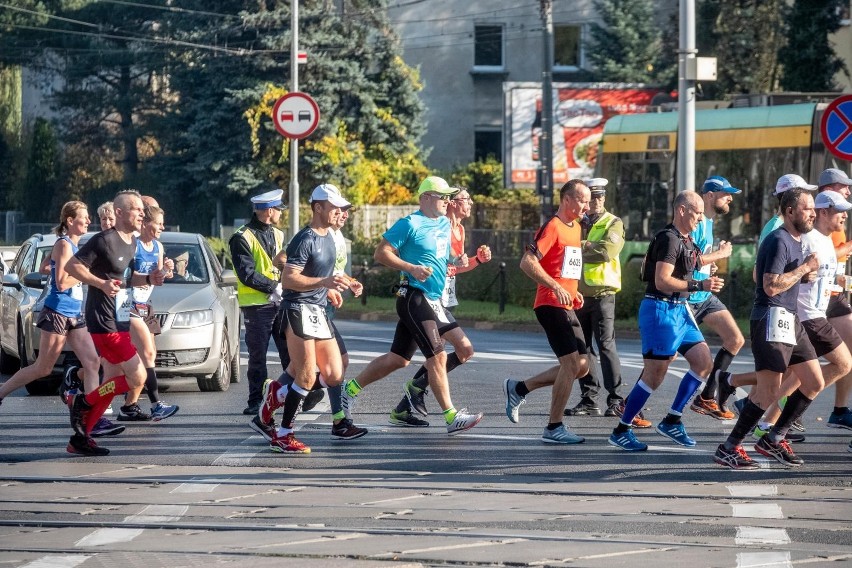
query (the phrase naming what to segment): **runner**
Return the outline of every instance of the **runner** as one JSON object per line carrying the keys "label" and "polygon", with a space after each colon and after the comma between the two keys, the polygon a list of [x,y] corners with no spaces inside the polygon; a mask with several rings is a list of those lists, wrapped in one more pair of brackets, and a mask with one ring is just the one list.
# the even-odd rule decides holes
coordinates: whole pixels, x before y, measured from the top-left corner
{"label": "runner", "polygon": [[97,212],[100,222],[100,226],[101,232],[111,228],[115,225],[115,213],[113,203],[112,201],[107,201],[98,207]]}
{"label": "runner", "polygon": [[418,211],[397,221],[385,234],[374,255],[376,261],[402,273],[396,306],[399,318],[390,352],[375,359],[354,379],[344,382],[343,407],[347,418],[351,419],[357,395],[367,386],[408,365],[418,347],[425,358],[430,387],[443,411],[448,434],[453,435],[474,427],[482,419],[482,413],[470,414],[465,407],[456,411],[451,399],[447,375],[447,357],[443,339],[449,333],[459,328],[451,313],[446,311],[440,302],[445,283],[450,255],[450,222],[445,216],[449,201],[457,192],[440,177],[430,176],[423,180],[418,189],[420,207]]}

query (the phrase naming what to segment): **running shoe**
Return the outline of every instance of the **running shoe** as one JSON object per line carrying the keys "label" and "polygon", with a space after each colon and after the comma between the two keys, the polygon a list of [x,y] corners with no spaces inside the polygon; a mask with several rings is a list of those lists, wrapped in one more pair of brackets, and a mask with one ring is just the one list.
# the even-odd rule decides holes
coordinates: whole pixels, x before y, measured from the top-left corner
{"label": "running shoe", "polygon": [[259,434],[264,437],[265,440],[271,442],[277,433],[278,427],[277,423],[273,420],[268,423],[263,423],[258,415],[255,415],[249,424],[249,427]]}
{"label": "running shoe", "polygon": [[517,395],[516,387],[519,382],[508,378],[504,380],[503,387],[504,394],[506,395],[506,415],[512,423],[519,423],[519,407],[526,402],[524,397],[518,394]]}
{"label": "running shoe", "polygon": [[718,464],[731,469],[740,470],[756,470],[760,469],[759,464],[750,458],[742,446],[738,446],[732,450],[727,450],[722,443],[718,447],[713,457],[714,461]]}
{"label": "running shoe", "polygon": [[243,409],[242,414],[245,415],[250,415],[257,414],[261,403],[259,402],[249,402],[246,408]]}
{"label": "running shoe", "polygon": [[[643,429],[650,428],[652,425],[651,421],[645,419],[644,415],[641,411],[633,420],[631,424],[633,428]],[[625,399],[615,405],[610,407],[613,411],[615,416],[622,418],[625,410]]]}
{"label": "running shoe", "polygon": [[764,435],[754,446],[755,450],[767,457],[773,458],[787,467],[799,467],[805,462],[795,454],[789,444],[786,440],[782,440],[778,443],[774,443],[769,440],[768,436]]}
{"label": "running shoe", "polygon": [[804,432],[807,430],[801,421],[802,420],[796,420],[791,424],[791,428],[799,432]]}
{"label": "running shoe", "polygon": [[180,406],[174,405],[169,405],[161,401],[159,401],[151,407],[151,419],[156,422],[172,416],[178,412]]}
{"label": "running shoe", "polygon": [[735,411],[738,416],[742,414],[743,411],[748,400],[748,396],[735,401],[733,405],[735,409]]}
{"label": "running shoe", "polygon": [[307,412],[315,408],[317,404],[323,400],[325,392],[325,389],[319,388],[321,389],[313,390],[309,391],[302,403],[302,407],[301,408],[302,412]]}
{"label": "running shoe", "polygon": [[63,378],[59,388],[59,392],[58,393],[63,403],[67,404],[67,400],[68,392],[74,389],[81,391],[83,390],[83,384],[77,375],[77,371],[81,368],[73,365],[66,368],[63,374]]}
{"label": "running shoe", "polygon": [[646,451],[648,447],[647,444],[640,442],[635,436],[631,428],[620,434],[613,433],[608,439],[608,443],[613,446],[621,448],[627,451],[635,452],[640,451]]}
{"label": "running shoe", "polygon": [[292,432],[282,436],[275,436],[270,442],[270,447],[273,452],[283,453],[304,454],[309,454],[311,451],[309,447],[296,439]]}
{"label": "running shoe", "polygon": [[852,453],[852,441],[850,441],[850,443],[847,448],[847,451],[851,453]]}
{"label": "running shoe", "polygon": [[133,403],[133,404],[121,406],[119,410],[118,421],[150,421],[153,417],[141,409],[137,403]]}
{"label": "running shoe", "polygon": [[113,436],[122,433],[125,429],[125,425],[118,425],[113,423],[104,417],[101,417],[92,429],[90,433],[90,437],[98,437]]}
{"label": "running shoe", "polygon": [[583,399],[575,406],[569,409],[565,409],[564,414],[566,416],[601,416],[602,414],[601,410],[594,401],[587,400]]}
{"label": "running shoe", "polygon": [[713,412],[711,417],[721,420],[733,420],[737,416],[725,406],[719,406],[717,411]]}
{"label": "running shoe", "polygon": [[262,387],[262,402],[256,414],[259,418],[260,422],[264,424],[268,424],[274,422],[274,412],[284,404],[277,400],[277,392],[281,386],[279,382],[272,379],[266,379]]}
{"label": "running shoe", "polygon": [[720,410],[715,400],[711,398],[707,399],[703,398],[699,393],[693,400],[690,406],[690,409],[697,413],[704,415],[712,416]]}
{"label": "running shoe", "polygon": [[86,419],[91,407],[86,401],[84,395],[78,391],[72,390],[69,394],[67,401],[70,413],[70,423],[75,434],[83,438],[87,438],[85,424]]}
{"label": "running shoe", "polygon": [[412,379],[404,384],[404,389],[405,395],[410,405],[416,412],[425,417],[429,415],[425,404],[425,396],[427,393],[427,389],[421,389],[415,386]]}
{"label": "running shoe", "polygon": [[484,415],[481,413],[472,414],[468,413],[467,408],[462,409],[457,411],[456,415],[452,422],[447,425],[447,433],[450,435],[454,435],[472,428],[478,424]]}
{"label": "running shoe", "polygon": [[586,440],[581,436],[577,435],[567,429],[564,425],[561,425],[553,430],[545,428],[541,438],[543,442],[554,444],[581,444]]}
{"label": "running shoe", "polygon": [[398,412],[394,410],[390,413],[389,421],[391,425],[406,427],[428,427],[430,423],[419,418],[409,411]]}
{"label": "running shoe", "polygon": [[105,456],[110,453],[109,449],[99,447],[92,438],[76,434],[70,437],[66,450],[68,453],[89,456]]}
{"label": "running shoe", "polygon": [[685,427],[682,423],[672,424],[668,424],[664,422],[660,422],[655,429],[661,435],[668,438],[678,444],[687,447],[692,447],[696,446],[696,441],[688,436]]}
{"label": "running shoe", "polygon": [[341,403],[345,418],[352,421],[352,414],[354,411],[357,396],[351,395],[347,387],[350,381],[346,381],[343,385],[341,396]]}
{"label": "running shoe", "polygon": [[616,417],[620,416],[619,411],[619,407],[622,401],[618,401],[620,402],[615,402],[609,403],[607,408],[604,413],[604,417]]}
{"label": "running shoe", "polygon": [[717,406],[721,409],[726,409],[727,402],[731,396],[735,393],[736,387],[732,386],[729,381],[732,376],[732,373],[725,371],[721,371],[718,373],[718,377],[717,400],[716,398]]}
{"label": "running shoe", "polygon": [[827,426],[833,428],[840,428],[852,430],[852,410],[847,409],[845,413],[837,415],[833,413],[830,415]]}
{"label": "running shoe", "polygon": [[333,438],[344,440],[350,440],[362,437],[368,433],[367,429],[358,427],[350,420],[344,419],[332,426],[331,434]]}
{"label": "running shoe", "polygon": [[[805,441],[806,437],[802,434],[791,429],[790,428],[785,437],[785,441],[792,443],[800,443]],[[772,427],[770,424],[764,431],[758,424],[752,433],[753,439],[758,440],[764,436]]]}

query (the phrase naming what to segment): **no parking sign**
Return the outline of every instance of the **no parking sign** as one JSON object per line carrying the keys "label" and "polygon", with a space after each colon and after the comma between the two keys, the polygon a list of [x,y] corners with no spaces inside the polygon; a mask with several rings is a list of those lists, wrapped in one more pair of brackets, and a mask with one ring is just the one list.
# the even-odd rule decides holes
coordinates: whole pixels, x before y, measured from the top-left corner
{"label": "no parking sign", "polygon": [[844,95],[834,100],[828,107],[823,115],[820,128],[822,139],[827,149],[834,155],[843,160],[852,161],[852,95]]}

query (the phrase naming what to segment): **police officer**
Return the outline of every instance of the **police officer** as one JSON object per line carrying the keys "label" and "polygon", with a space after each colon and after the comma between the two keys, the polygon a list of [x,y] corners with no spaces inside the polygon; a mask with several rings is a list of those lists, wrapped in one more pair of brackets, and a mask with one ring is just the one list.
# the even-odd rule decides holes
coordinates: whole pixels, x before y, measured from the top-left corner
{"label": "police officer", "polygon": [[621,268],[619,255],[624,246],[624,227],[621,219],[605,209],[606,186],[609,180],[602,178],[595,178],[585,181],[591,192],[589,211],[581,220],[584,239],[581,249],[583,266],[579,289],[585,300],[583,306],[576,312],[589,350],[589,372],[579,380],[581,391],[581,400],[576,406],[564,412],[569,416],[601,416],[601,411],[594,400],[601,386],[594,358],[596,354],[592,342],[593,335],[598,345],[604,386],[608,394],[606,416],[616,416],[623,398],[618,391],[622,382],[620,362],[614,339],[614,314],[616,293],[621,290]]}
{"label": "police officer", "polygon": [[245,330],[245,340],[249,354],[247,374],[249,386],[248,404],[242,413],[248,415],[256,414],[262,401],[262,386],[267,377],[266,354],[270,338],[272,336],[282,360],[286,355],[286,344],[283,338],[272,334],[273,323],[282,297],[282,286],[280,282],[280,265],[276,265],[277,257],[284,247],[284,233],[276,227],[285,207],[282,201],[283,190],[276,189],[251,198],[253,213],[252,220],[238,229],[229,242],[232,259],[239,281],[237,287],[239,304],[243,314]]}

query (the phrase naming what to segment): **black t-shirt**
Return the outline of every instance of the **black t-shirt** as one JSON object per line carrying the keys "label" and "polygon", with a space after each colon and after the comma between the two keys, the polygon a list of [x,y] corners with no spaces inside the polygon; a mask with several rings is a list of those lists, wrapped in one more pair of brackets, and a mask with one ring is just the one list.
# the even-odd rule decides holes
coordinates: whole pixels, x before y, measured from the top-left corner
{"label": "black t-shirt", "polygon": [[[85,318],[90,333],[109,333],[119,331],[129,331],[129,318],[124,315],[130,304],[129,281],[132,274],[131,266],[136,250],[136,236],[132,237],[130,243],[126,243],[113,227],[95,235],[84,244],[74,256],[89,269],[93,275],[99,278],[121,281],[122,292],[115,298],[111,298],[98,288],[90,286],[88,290],[85,308]],[[116,310],[117,305],[122,309]]]}
{"label": "black t-shirt", "polygon": [[[304,228],[291,240],[286,249],[287,260],[285,264],[301,267],[303,276],[325,278],[333,274],[336,257],[336,246],[330,229],[325,236],[317,234],[310,226]],[[307,291],[297,291],[285,288],[283,292],[283,300],[290,302],[315,304],[326,306],[328,288],[321,287],[316,289]]]}
{"label": "black t-shirt", "polygon": [[[656,288],[654,276],[657,262],[663,262],[674,265],[673,277],[682,280],[687,280],[697,265],[700,253],[689,235],[683,235],[670,223],[666,228],[655,235],[654,239],[649,246],[646,261],[650,277],[647,284],[646,293],[658,296],[673,296],[666,293],[661,292]],[[675,297],[687,297],[688,293],[674,294]]]}
{"label": "black t-shirt", "polygon": [[775,274],[779,275],[792,271],[802,264],[804,260],[801,241],[796,239],[782,226],[769,234],[759,247],[756,263],[756,271],[757,281],[755,289],[755,299],[751,316],[751,320],[758,320],[764,317],[768,312],[769,307],[777,306],[782,307],[794,314],[797,310],[797,301],[799,286],[798,282],[789,289],[771,297],[766,294],[763,288],[763,274]]}

